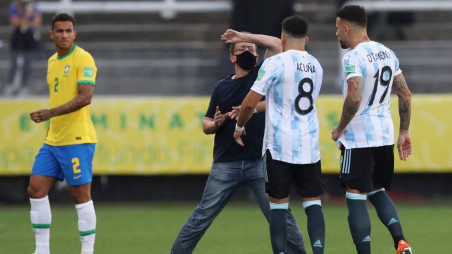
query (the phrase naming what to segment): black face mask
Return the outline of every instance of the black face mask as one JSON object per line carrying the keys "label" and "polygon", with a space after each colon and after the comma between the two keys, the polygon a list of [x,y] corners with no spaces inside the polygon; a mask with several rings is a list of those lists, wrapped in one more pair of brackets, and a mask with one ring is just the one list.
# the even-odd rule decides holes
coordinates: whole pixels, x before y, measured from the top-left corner
{"label": "black face mask", "polygon": [[257,57],[250,52],[248,51],[246,51],[238,55],[236,55],[237,59],[236,64],[238,64],[241,68],[245,70],[249,70],[253,68],[256,64],[256,61]]}

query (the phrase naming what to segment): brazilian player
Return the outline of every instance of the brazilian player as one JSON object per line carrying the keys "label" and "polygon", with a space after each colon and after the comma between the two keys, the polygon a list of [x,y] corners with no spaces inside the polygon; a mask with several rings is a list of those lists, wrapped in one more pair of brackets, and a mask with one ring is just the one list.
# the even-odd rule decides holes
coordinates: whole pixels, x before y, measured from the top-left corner
{"label": "brazilian player", "polygon": [[30,215],[36,242],[35,254],[49,254],[49,234],[51,222],[51,214],[48,193],[57,180],[66,180],[78,214],[78,227],[82,244],[81,254],[93,254],[96,224],[96,215],[91,197],[92,163],[97,138],[91,119],[88,106],[91,102],[93,94],[97,69],[93,57],[87,52],[73,43],[77,33],[74,29],[74,19],[70,15],[63,13],[55,16],[52,21],[52,29],[49,37],[54,41],[57,52],[48,59],[47,81],[49,88],[49,94],[50,108],[37,110],[29,114],[31,118],[36,124],[50,119],[50,125],[44,143],[35,159],[31,173],[30,182],[27,192],[30,198],[31,208]]}

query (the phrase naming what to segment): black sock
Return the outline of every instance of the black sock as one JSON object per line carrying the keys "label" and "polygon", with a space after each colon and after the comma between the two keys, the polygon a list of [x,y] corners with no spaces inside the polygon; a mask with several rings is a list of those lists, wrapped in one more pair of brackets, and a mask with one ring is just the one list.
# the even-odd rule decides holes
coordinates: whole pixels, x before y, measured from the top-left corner
{"label": "black sock", "polygon": [[287,233],[287,228],[286,217],[287,209],[271,209],[270,228],[270,232],[271,240],[273,251],[274,254],[278,254],[285,253],[285,248]]}
{"label": "black sock", "polygon": [[371,250],[370,243],[366,244],[356,244],[356,249],[358,254],[371,254]]}
{"label": "black sock", "polygon": [[[370,239],[371,227],[370,220],[367,209],[366,204],[366,200],[358,199],[353,199],[347,198],[346,200],[349,211],[348,219],[350,230],[352,237],[357,249],[358,254],[366,254],[370,253]],[[363,195],[365,199],[365,195]]]}
{"label": "black sock", "polygon": [[397,249],[398,242],[401,240],[405,240],[397,211],[395,205],[383,189],[382,191],[371,192],[368,196],[370,201],[374,206],[381,221],[388,229],[393,239],[395,248]]}
{"label": "black sock", "polygon": [[307,217],[307,226],[311,244],[313,252],[313,254],[324,254],[325,234],[325,223],[321,205],[315,205],[311,205],[305,208],[305,210]]}

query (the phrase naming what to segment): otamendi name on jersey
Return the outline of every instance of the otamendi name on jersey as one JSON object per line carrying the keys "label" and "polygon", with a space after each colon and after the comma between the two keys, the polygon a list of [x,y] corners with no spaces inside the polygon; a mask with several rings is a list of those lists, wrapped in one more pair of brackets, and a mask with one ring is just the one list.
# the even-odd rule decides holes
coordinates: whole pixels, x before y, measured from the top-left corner
{"label": "otamendi name on jersey", "polygon": [[388,58],[391,58],[391,54],[387,51],[381,51],[377,53],[369,53],[367,56],[367,60],[370,62],[384,60]]}

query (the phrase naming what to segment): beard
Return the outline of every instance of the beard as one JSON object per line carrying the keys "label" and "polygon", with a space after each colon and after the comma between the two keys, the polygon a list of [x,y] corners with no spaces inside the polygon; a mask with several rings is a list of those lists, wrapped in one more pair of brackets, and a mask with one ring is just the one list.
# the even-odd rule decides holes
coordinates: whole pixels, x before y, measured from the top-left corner
{"label": "beard", "polygon": [[340,45],[342,49],[347,49],[351,46],[347,45],[349,44],[343,41],[341,41],[339,40]]}

